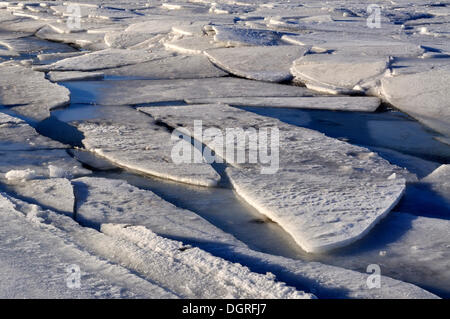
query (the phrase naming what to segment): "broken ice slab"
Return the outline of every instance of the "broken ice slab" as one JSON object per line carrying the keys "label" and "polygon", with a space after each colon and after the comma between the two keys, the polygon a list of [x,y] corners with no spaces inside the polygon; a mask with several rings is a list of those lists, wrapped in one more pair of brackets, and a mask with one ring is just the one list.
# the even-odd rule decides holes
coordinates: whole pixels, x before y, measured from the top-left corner
{"label": "broken ice slab", "polygon": [[121,31],[112,31],[114,32],[109,32],[105,34],[104,40],[107,45],[112,48],[121,49],[126,49],[143,42],[147,40],[153,36],[148,33],[131,32]]}
{"label": "broken ice slab", "polygon": [[99,34],[83,32],[65,33],[58,33],[48,26],[45,26],[41,28],[35,34],[36,37],[50,41],[63,43],[75,46],[81,48],[89,50],[93,49],[98,50],[105,49],[109,47],[104,43],[104,34]]}
{"label": "broken ice slab", "polygon": [[61,148],[67,148],[68,146],[43,136],[38,133],[29,125],[23,120],[0,112],[0,150],[4,151],[25,150],[50,149]]}
{"label": "broken ice slab", "polygon": [[[318,259],[322,262],[344,268],[357,270],[364,269],[370,264],[376,264],[381,265],[383,274],[389,276],[424,287],[428,288],[434,292],[440,292],[448,295],[450,291],[450,252],[448,245],[450,238],[450,220],[446,220],[412,215],[407,213],[394,212],[376,227],[368,237],[357,244],[341,251],[325,255],[321,255]],[[402,271],[397,270],[401,263]]]}
{"label": "broken ice slab", "polygon": [[87,177],[83,177],[72,181],[78,198],[80,199],[77,203],[77,220],[84,225],[96,227],[106,223],[118,223],[144,226],[160,235],[190,242],[211,243],[227,245],[244,245],[230,235],[217,228],[199,216],[188,210],[179,208],[166,201],[150,191],[140,189],[131,185],[124,181],[111,179]]}
{"label": "broken ice slab", "polygon": [[173,51],[185,55],[201,55],[207,50],[225,47],[222,44],[214,42],[213,38],[208,36],[195,36],[193,37],[184,37],[181,39],[176,38],[172,40],[163,42],[164,46],[168,51]]}
{"label": "broken ice slab", "polygon": [[308,88],[326,93],[335,94],[342,94],[359,92],[360,93],[375,86],[375,81],[383,76],[389,64],[389,59],[385,57],[339,54],[315,54],[304,56],[294,62],[291,71],[297,81],[304,83]]}
{"label": "broken ice slab", "polygon": [[[5,182],[4,188],[9,193],[28,202],[57,211],[58,212],[73,217],[73,211],[75,200],[73,190],[71,183],[67,178],[56,178],[27,180],[23,181],[19,180],[12,180]],[[53,167],[53,171],[59,169]]]}
{"label": "broken ice slab", "polygon": [[260,115],[273,117],[287,123],[320,131],[328,136],[347,141],[353,144],[363,145],[372,149],[373,146],[386,148],[437,162],[444,162],[450,160],[450,148],[436,140],[439,136],[405,114],[393,110],[375,113],[359,112],[338,112],[322,110],[307,110],[280,108],[245,107],[245,109]]}
{"label": "broken ice slab", "polygon": [[171,240],[158,236],[143,226],[131,227],[123,225],[104,224],[101,229],[103,233],[120,243],[114,250],[117,259],[130,266],[136,271],[143,274],[146,278],[169,288],[182,296],[190,298],[271,298],[294,299],[309,299],[316,297],[313,295],[299,291],[280,282],[276,282],[274,276],[270,274],[263,275],[252,272],[246,267],[214,256],[198,248],[186,247],[180,242]]}
{"label": "broken ice slab", "polygon": [[[154,120],[145,115],[127,107],[105,107],[96,115],[95,119],[73,123],[85,136],[83,143],[87,150],[105,158],[118,165],[138,172],[185,183],[204,186],[214,186],[220,181],[220,176],[206,161],[201,154],[201,150],[197,149],[187,141],[172,137],[171,133],[165,128],[156,124]],[[192,161],[179,163],[173,159],[172,153],[175,145],[182,145],[190,151]],[[200,161],[194,161],[197,157]]]}
{"label": "broken ice slab", "polygon": [[152,79],[183,79],[206,78],[213,78],[225,76],[229,74],[216,67],[203,55],[197,56],[173,56],[152,61],[116,68],[108,69],[103,71],[106,75],[111,76]]}
{"label": "broken ice slab", "polygon": [[292,86],[233,78],[227,78],[223,77],[219,78],[180,80],[141,80],[129,81],[123,80],[111,81],[91,82],[87,85],[82,82],[69,82],[64,85],[72,90],[84,91],[84,94],[74,95],[72,98],[72,103],[95,103],[105,105],[135,105],[161,102],[184,101],[185,99],[204,98],[241,97],[296,97],[305,95],[310,96],[312,92],[302,87]]}
{"label": "broken ice slab", "polygon": [[58,61],[61,60],[72,57],[79,56],[86,54],[87,52],[79,51],[81,52],[75,52],[59,53],[55,53],[41,54],[37,55],[38,60],[42,63],[45,64],[50,64]]}
{"label": "broken ice slab", "polygon": [[359,97],[355,96],[351,97],[345,96],[333,96],[329,97],[319,96],[312,96],[316,93],[311,90],[311,97],[306,96],[300,97],[242,97],[194,99],[186,99],[186,102],[190,104],[208,104],[221,103],[235,106],[248,107],[290,108],[297,109],[308,109],[329,110],[338,111],[361,112],[372,112],[376,111],[380,104],[380,99],[373,97]]}
{"label": "broken ice slab", "polygon": [[146,50],[135,50],[113,49],[107,49],[98,51],[79,56],[64,59],[49,65],[35,67],[34,70],[49,71],[92,71],[105,69],[129,65],[136,64],[144,62],[163,58],[169,56],[169,54],[164,52],[159,52],[153,53]]}
{"label": "broken ice slab", "polygon": [[254,46],[252,47],[244,47],[207,50],[205,54],[212,62],[221,68],[234,75],[255,80],[271,82],[282,82],[290,80],[292,76],[290,72],[290,68],[293,62],[305,54],[309,49],[308,47],[290,46]]}
{"label": "broken ice slab", "polygon": [[47,73],[47,79],[48,79],[52,82],[74,81],[89,80],[96,80],[103,79],[104,75],[104,73],[100,72],[92,72],[70,71],[52,71]]}
{"label": "broken ice slab", "polygon": [[387,76],[382,79],[381,84],[381,96],[397,108],[413,117],[425,125],[438,132],[450,137],[450,92],[447,85],[450,81],[450,67],[449,65],[419,73],[409,74],[401,74],[397,76]]}
{"label": "broken ice slab", "polygon": [[[114,297],[119,298],[177,298],[174,294],[159,286],[148,281],[120,266],[101,259],[94,253],[87,248],[80,245],[81,239],[92,242],[111,242],[111,238],[101,234],[94,230],[80,227],[72,218],[43,209],[35,205],[31,205],[1,192],[0,197],[0,240],[2,248],[0,252],[0,266],[2,270],[2,288],[0,294],[2,298],[108,298]],[[68,289],[65,279],[66,271],[76,271],[77,268],[68,267],[75,264],[83,271],[83,284],[77,289]]]}
{"label": "broken ice slab", "polygon": [[37,72],[12,62],[5,62],[0,64],[0,71],[3,76],[0,79],[0,98],[4,106],[10,107],[16,112],[20,114],[36,120],[42,120],[50,116],[50,110],[69,104],[70,98],[70,92],[65,88],[46,80],[43,73]]}
{"label": "broken ice slab", "polygon": [[280,41],[283,34],[278,32],[267,30],[244,28],[222,25],[215,25],[211,27],[215,33],[214,40],[227,46],[246,46],[250,45],[257,46],[266,46],[277,45]]}
{"label": "broken ice slab", "polygon": [[17,150],[13,151],[0,151],[0,180],[13,182],[17,181],[50,178],[71,178],[79,176],[83,176],[92,173],[88,170],[83,168],[79,162],[74,159],[63,149],[56,149],[54,150],[35,150],[21,151]]}
{"label": "broken ice slab", "polygon": [[8,39],[0,39],[0,45],[4,46],[14,51],[21,53],[53,53],[60,52],[58,53],[69,52],[73,52],[77,50],[65,44],[47,41],[34,37],[20,37],[22,38]]}
{"label": "broken ice slab", "polygon": [[[405,185],[405,179],[396,177],[401,175],[412,178],[408,172],[390,164],[367,149],[351,145],[325,136],[314,131],[284,124],[276,120],[260,116],[224,105],[191,105],[172,107],[147,107],[138,109],[175,128],[181,126],[185,129],[184,134],[189,134],[197,140],[201,141],[232,166],[227,169],[227,173],[237,193],[263,214],[275,221],[288,232],[303,249],[309,252],[322,252],[346,245],[361,238],[381,219],[391,210],[402,196]],[[280,133],[278,162],[274,166],[280,165],[273,172],[261,174],[264,164],[238,163],[235,159],[235,150],[245,153],[245,160],[250,159],[250,153],[255,150],[246,140],[246,134],[237,135],[237,141],[223,141],[227,128],[258,129],[278,128]],[[222,135],[222,141],[214,134],[208,135],[194,128],[194,120],[202,120],[203,130],[217,128]],[[233,146],[231,155],[228,146]]]}

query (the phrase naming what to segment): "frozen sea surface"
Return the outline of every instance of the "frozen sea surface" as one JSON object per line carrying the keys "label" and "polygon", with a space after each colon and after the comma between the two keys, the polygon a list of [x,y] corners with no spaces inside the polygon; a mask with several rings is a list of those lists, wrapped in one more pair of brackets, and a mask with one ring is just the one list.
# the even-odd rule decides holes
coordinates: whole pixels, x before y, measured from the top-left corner
{"label": "frozen sea surface", "polygon": [[[431,5],[429,1],[382,3],[381,28],[368,27],[367,3],[331,1],[319,6],[313,1],[269,2],[191,1],[124,1],[119,3],[81,0],[81,25],[75,30],[65,23],[67,7],[61,0],[39,5],[6,1],[0,3],[0,71],[0,139],[0,257],[0,297],[180,298],[417,298],[450,297],[450,199],[448,183],[450,109],[447,86],[450,60],[449,4]],[[383,175],[381,167],[395,170],[386,183],[402,184],[404,194],[388,194],[398,203],[384,212],[383,218],[359,240],[325,252],[307,253],[288,232],[289,224],[273,222],[260,208],[251,206],[233,179],[249,167],[236,166],[225,156],[224,164],[170,166],[170,132],[196,114],[173,121],[164,117],[155,122],[152,117],[164,107],[171,109],[229,103],[240,118],[208,118],[209,124],[245,127],[257,117],[260,124],[278,123],[293,138],[318,137],[331,143],[309,145],[318,154],[328,154],[331,163],[338,158],[356,164],[350,169],[364,171],[369,182]],[[83,288],[75,293],[65,287],[65,268],[76,262],[82,271]],[[283,162],[320,165],[316,156],[293,160],[295,149],[308,141],[299,139],[297,147],[282,149]],[[367,265],[379,264],[382,274],[382,289],[367,289]],[[316,220],[333,233],[332,208],[324,197],[326,214]],[[257,190],[271,179],[249,174],[247,183]],[[364,153],[339,154],[336,144],[348,149],[367,149]],[[348,205],[342,198],[330,197],[334,208]],[[296,165],[289,169],[293,182],[301,180]],[[286,216],[296,213],[295,199],[290,198]],[[326,194],[333,186],[325,184],[316,194]],[[269,199],[286,210],[280,196]],[[288,185],[286,179],[277,179],[281,190]],[[354,217],[355,226],[360,227],[366,220]],[[188,146],[195,152],[206,148],[195,144]]]}

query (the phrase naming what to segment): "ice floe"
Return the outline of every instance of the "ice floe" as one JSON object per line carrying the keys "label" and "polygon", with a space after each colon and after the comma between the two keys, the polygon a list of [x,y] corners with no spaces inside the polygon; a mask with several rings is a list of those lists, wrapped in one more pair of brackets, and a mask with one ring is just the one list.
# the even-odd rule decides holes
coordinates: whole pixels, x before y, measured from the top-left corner
{"label": "ice floe", "polygon": [[205,53],[212,62],[221,68],[237,76],[255,80],[273,82],[281,82],[290,80],[292,77],[290,70],[292,63],[307,52],[309,48],[293,46],[269,46],[265,47],[247,47],[231,48],[208,50]]}
{"label": "ice floe", "polygon": [[[0,236],[2,244],[0,250],[0,266],[2,270],[0,295],[4,298],[130,298],[177,298],[174,294],[144,279],[120,266],[101,259],[80,246],[80,240],[74,234],[84,238],[109,240],[107,236],[102,236],[94,230],[81,228],[71,218],[56,214],[50,211],[45,211],[34,205],[30,205],[1,193],[0,198]],[[80,270],[80,289],[68,289],[67,282],[68,272]],[[71,235],[64,229],[58,229],[55,225],[63,225],[73,230]],[[78,280],[76,276],[73,285],[69,287],[76,288]]]}
{"label": "ice floe", "polygon": [[122,107],[106,107],[97,119],[75,123],[76,127],[86,136],[82,142],[87,149],[113,162],[118,165],[138,172],[185,183],[206,186],[215,186],[220,179],[219,175],[205,160],[201,163],[175,163],[172,159],[172,150],[177,143],[181,143],[191,151],[192,156],[198,156],[202,157],[201,152],[185,141],[171,139],[171,134],[166,128],[159,126],[150,118],[130,108]]}
{"label": "ice floe", "polygon": [[47,73],[47,78],[52,82],[74,81],[87,80],[96,80],[101,79],[104,77],[104,73],[100,72],[91,72],[71,71],[52,71]]}
{"label": "ice floe", "polygon": [[23,120],[0,112],[0,150],[4,151],[23,150],[52,149],[50,148],[67,148],[67,146],[37,133],[34,129]]}
{"label": "ice floe", "polygon": [[64,59],[49,65],[34,68],[45,71],[92,71],[105,69],[129,65],[140,63],[161,58],[167,56],[167,54],[153,53],[146,50],[134,50],[112,49],[106,49],[75,57]]}
{"label": "ice floe", "polygon": [[310,54],[302,57],[294,62],[291,71],[295,78],[299,81],[304,83],[308,88],[323,92],[332,94],[362,92],[373,86],[372,82],[383,76],[389,64],[389,59],[386,57],[375,57],[359,55],[335,54]]}
{"label": "ice floe", "polygon": [[[5,151],[0,151],[1,156],[0,161],[0,180],[5,179],[4,175],[11,171],[25,171],[29,170],[33,172],[32,177],[35,178],[45,178],[54,177],[54,167],[52,170],[51,166],[57,167],[65,172],[64,177],[74,177],[86,175],[90,173],[90,171],[83,168],[79,162],[74,159],[63,149],[45,150],[40,149],[36,150],[29,150],[25,151],[21,150]],[[17,176],[14,173],[13,176]]]}
{"label": "ice floe", "polygon": [[0,100],[3,105],[10,107],[16,112],[22,115],[38,120],[42,120],[50,116],[50,110],[69,104],[70,98],[70,92],[65,88],[46,80],[43,73],[37,72],[12,62],[5,62],[0,65],[0,71],[3,75],[0,79]]}
{"label": "ice floe", "polygon": [[206,78],[210,78],[221,77],[229,74],[214,66],[205,56],[199,55],[197,56],[175,56],[137,64],[104,70],[104,74],[113,76],[152,79],[183,79]]}
{"label": "ice floe", "polygon": [[[223,105],[191,105],[174,107],[157,107],[138,108],[157,119],[174,127],[182,126],[196,138],[204,143],[233,166],[227,169],[227,173],[238,194],[262,213],[281,225],[296,241],[305,250],[311,252],[321,252],[346,245],[362,237],[395,206],[403,193],[405,180],[393,176],[405,174],[403,170],[391,165],[370,151],[325,136],[315,131],[291,126],[277,121]],[[260,165],[241,165],[235,161],[235,153],[230,154],[225,150],[224,143],[213,135],[199,136],[194,129],[194,120],[202,120],[203,129],[220,128],[224,137],[226,128],[260,128],[276,127],[280,129],[279,160],[279,170],[271,174],[263,174]],[[246,156],[250,153],[251,147],[243,134],[244,143],[232,141],[233,146],[245,149]]]}
{"label": "ice floe", "polygon": [[[355,96],[351,97],[341,96],[325,97],[319,96],[311,97],[306,96],[302,97],[241,97],[198,99],[185,99],[190,104],[202,104],[221,103],[236,106],[283,108],[315,109],[322,110],[347,111],[354,112],[374,112],[380,105],[380,99],[373,97],[359,97]],[[310,95],[315,95],[313,91]],[[304,95],[308,95],[306,91]]]}
{"label": "ice floe", "polygon": [[105,223],[114,223],[136,225],[141,225],[162,236],[180,240],[229,245],[243,245],[230,235],[218,229],[208,222],[190,211],[176,207],[150,191],[140,189],[129,184],[124,181],[101,178],[83,177],[72,181],[75,187],[78,200],[76,220],[85,225],[97,227]]}
{"label": "ice floe", "polygon": [[134,105],[161,102],[183,101],[189,99],[233,97],[290,97],[303,96],[306,94],[311,95],[311,91],[302,87],[290,86],[272,83],[268,83],[235,78],[223,78],[179,80],[138,80],[130,82],[126,80],[102,82],[97,85],[93,84],[87,86],[82,83],[74,82],[67,86],[75,90],[80,84],[80,89],[90,93],[72,98],[72,103],[99,103],[105,105]]}
{"label": "ice floe", "polygon": [[381,94],[386,100],[397,108],[415,118],[422,123],[438,132],[448,136],[450,135],[450,107],[449,103],[450,99],[449,94],[448,85],[450,77],[450,66],[443,67],[423,72],[411,74],[404,74],[396,76],[387,76],[382,79]]}

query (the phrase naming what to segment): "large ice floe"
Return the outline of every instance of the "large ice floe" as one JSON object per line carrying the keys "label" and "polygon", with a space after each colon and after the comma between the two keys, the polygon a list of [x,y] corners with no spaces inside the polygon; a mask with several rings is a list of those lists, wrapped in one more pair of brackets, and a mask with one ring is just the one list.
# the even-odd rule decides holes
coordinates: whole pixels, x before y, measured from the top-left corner
{"label": "large ice floe", "polygon": [[[53,1],[0,1],[0,298],[436,298],[449,296],[449,153],[450,4],[427,1],[380,1],[375,5],[359,1],[233,1],[225,0]],[[371,290],[367,265],[381,266],[380,287]],[[231,128],[233,139],[221,140]],[[249,132],[259,133],[256,145]]]}
{"label": "large ice floe", "polygon": [[190,150],[193,157],[198,156],[202,157],[201,150],[197,149],[186,141],[177,139],[173,140],[170,132],[164,127],[158,125],[150,118],[128,107],[105,107],[96,119],[78,122],[74,124],[84,135],[83,145],[89,150],[121,166],[138,172],[185,183],[206,186],[215,186],[220,179],[219,174],[205,161],[198,163],[175,163],[172,159],[172,150],[177,143],[182,143]]}
{"label": "large ice floe", "polygon": [[447,136],[450,136],[450,99],[448,87],[450,76],[450,66],[438,68],[432,70],[410,74],[387,77],[382,79],[381,94],[389,102],[399,109],[410,115],[429,127]]}
{"label": "large ice floe", "polygon": [[0,100],[2,105],[11,107],[15,112],[37,120],[42,120],[50,116],[50,110],[69,104],[70,98],[70,94],[67,89],[51,82],[45,79],[45,74],[37,72],[13,62],[5,62],[0,64],[0,71],[2,75],[0,79]]}
{"label": "large ice floe", "polygon": [[[345,245],[362,237],[375,224],[397,203],[403,192],[405,180],[400,177],[402,170],[390,164],[368,150],[329,138],[317,132],[284,124],[276,120],[260,116],[221,104],[214,105],[196,105],[173,107],[156,107],[138,108],[156,119],[176,128],[181,126],[189,131],[194,138],[204,143],[233,166],[226,170],[237,193],[262,213],[278,223],[293,236],[297,243],[305,250],[311,252],[322,252]],[[276,128],[280,129],[279,152],[279,170],[271,174],[263,174],[260,165],[241,165],[235,161],[235,153],[229,153],[223,145],[228,142],[238,149],[242,147],[249,157],[252,145],[247,142],[244,134],[238,137],[238,142],[219,140],[216,134],[204,134],[194,129],[194,120],[202,120],[203,129],[218,128],[224,137],[227,128]]]}

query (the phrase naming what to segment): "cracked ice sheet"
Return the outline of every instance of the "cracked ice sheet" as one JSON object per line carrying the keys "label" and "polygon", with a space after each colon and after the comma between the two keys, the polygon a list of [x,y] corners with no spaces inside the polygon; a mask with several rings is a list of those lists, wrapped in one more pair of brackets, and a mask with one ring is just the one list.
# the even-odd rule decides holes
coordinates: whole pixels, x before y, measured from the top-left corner
{"label": "cracked ice sheet", "polygon": [[138,64],[111,69],[104,70],[105,75],[136,77],[150,79],[183,79],[206,78],[211,78],[227,76],[229,74],[216,67],[204,56],[174,56]]}
{"label": "cracked ice sheet", "polygon": [[374,57],[355,54],[351,55],[341,54],[315,54],[305,56],[295,61],[291,69],[291,72],[297,81],[303,82],[307,87],[321,92],[334,94],[347,93],[362,92],[375,86],[375,81],[379,78],[381,78],[389,65],[389,61],[388,57]]}
{"label": "cracked ice sheet", "polygon": [[45,71],[92,71],[106,69],[123,66],[141,63],[170,56],[170,54],[163,51],[154,53],[147,50],[135,50],[113,49],[107,49],[98,51],[75,57],[64,59],[49,65],[39,66],[35,67],[36,70]]}
{"label": "cracked ice sheet", "polygon": [[387,76],[382,79],[381,84],[381,96],[397,108],[411,116],[432,129],[447,136],[450,136],[450,92],[448,89],[448,84],[450,80],[450,66],[446,66],[423,72],[412,74],[403,74],[396,76]]}
{"label": "cracked ice sheet", "polygon": [[[309,109],[315,109],[341,111],[362,112],[374,112],[380,106],[380,99],[373,97],[347,97],[343,96],[323,97],[324,96],[308,97],[253,97],[231,98],[219,98],[197,99],[186,99],[186,102],[190,104],[204,104],[219,103],[245,107],[271,107]],[[316,95],[312,90],[310,95]]]}
{"label": "cracked ice sheet", "polygon": [[203,186],[214,186],[220,181],[220,176],[204,159],[202,163],[178,163],[173,162],[171,154],[173,147],[181,143],[190,149],[192,156],[198,156],[202,158],[201,152],[185,141],[171,140],[171,134],[166,128],[156,125],[153,119],[128,107],[103,107],[96,119],[73,123],[84,135],[83,145],[90,151],[105,158],[118,165],[135,171],[179,182]]}
{"label": "cracked ice sheet", "polygon": [[0,150],[3,151],[26,150],[51,149],[57,149],[68,148],[68,146],[38,134],[31,126],[21,119],[5,114],[0,112]]}
{"label": "cracked ice sheet", "polygon": [[217,244],[246,246],[230,235],[222,231],[191,211],[179,208],[166,201],[150,191],[139,189],[123,181],[100,178],[85,177],[72,180],[75,189],[77,200],[77,220],[82,224],[97,228],[106,223],[116,223],[143,226],[162,236],[183,240]]}
{"label": "cracked ice sheet", "polygon": [[[137,275],[122,267],[103,260],[80,246],[80,241],[73,233],[80,237],[99,240],[108,241],[107,237],[91,229],[82,228],[70,218],[48,211],[44,211],[37,206],[27,204],[0,192],[0,266],[2,273],[0,284],[0,297],[5,298],[175,298],[173,294],[164,289],[141,278]],[[81,289],[69,289],[66,284],[67,274],[66,268],[72,264],[79,265],[81,272]],[[56,227],[59,222],[72,230],[72,234]]]}
{"label": "cracked ice sheet", "polygon": [[223,78],[196,79],[184,80],[166,80],[104,81],[96,83],[92,82],[87,86],[82,82],[76,82],[68,83],[67,87],[76,90],[77,88],[90,93],[79,96],[74,96],[71,103],[95,103],[103,105],[136,105],[150,103],[178,101],[182,101],[186,99],[203,98],[244,97],[289,97],[311,95],[311,91],[301,87],[291,86],[234,78]]}
{"label": "cracked ice sheet", "polygon": [[[227,168],[227,173],[236,192],[260,212],[273,220],[286,230],[306,252],[323,252],[347,245],[361,238],[392,209],[402,196],[405,186],[405,179],[396,177],[401,175],[412,178],[410,173],[391,164],[365,148],[355,146],[331,138],[312,130],[291,126],[270,118],[260,116],[224,105],[192,105],[175,107],[143,107],[138,109],[173,127],[183,126],[195,139],[199,139],[234,167]],[[236,164],[234,158],[235,154],[229,154],[223,149],[222,142],[215,139],[215,135],[199,137],[193,128],[194,120],[202,120],[203,130],[213,127],[221,129],[223,135],[226,128],[272,128],[277,127],[280,131],[280,169],[273,174],[261,174],[263,165],[257,164]],[[243,149],[247,160],[251,148],[245,141]],[[232,146],[242,148],[242,145],[233,142]]]}
{"label": "cracked ice sheet", "polygon": [[209,50],[205,51],[206,56],[215,64],[228,72],[237,76],[255,80],[271,82],[281,82],[291,80],[292,76],[290,72],[290,68],[293,62],[306,53],[309,49],[308,47],[290,46],[260,46],[258,47],[252,47],[230,48]]}
{"label": "cracked ice sheet", "polygon": [[5,62],[0,64],[0,73],[3,75],[0,78],[0,100],[1,104],[7,107],[11,107],[13,111],[36,120],[42,120],[50,116],[50,110],[66,105],[70,102],[70,92],[65,88],[49,81],[45,79],[45,74],[39,72],[33,71],[29,68],[18,65],[13,62]]}

